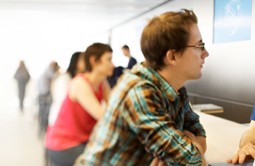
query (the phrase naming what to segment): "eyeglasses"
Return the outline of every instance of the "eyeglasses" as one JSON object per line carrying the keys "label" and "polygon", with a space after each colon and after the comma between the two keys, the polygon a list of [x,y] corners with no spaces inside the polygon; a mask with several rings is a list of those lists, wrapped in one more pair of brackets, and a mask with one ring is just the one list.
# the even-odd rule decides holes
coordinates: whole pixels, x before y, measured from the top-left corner
{"label": "eyeglasses", "polygon": [[202,51],[205,50],[205,44],[206,43],[203,42],[199,43],[195,45],[188,45],[184,47],[189,47],[200,48]]}

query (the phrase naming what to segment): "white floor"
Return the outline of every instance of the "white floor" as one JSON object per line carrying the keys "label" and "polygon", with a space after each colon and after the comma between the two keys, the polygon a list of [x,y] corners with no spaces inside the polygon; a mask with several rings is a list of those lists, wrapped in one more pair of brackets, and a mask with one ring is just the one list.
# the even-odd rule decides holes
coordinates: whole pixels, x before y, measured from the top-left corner
{"label": "white floor", "polygon": [[13,86],[9,86],[5,87],[1,86],[0,103],[0,165],[3,166],[44,166],[44,151],[43,140],[38,138],[37,133],[37,127],[38,127],[36,118],[35,114],[36,110],[36,106],[32,104],[27,105],[23,113],[20,112],[17,106],[17,99],[14,95],[13,90],[14,92]]}

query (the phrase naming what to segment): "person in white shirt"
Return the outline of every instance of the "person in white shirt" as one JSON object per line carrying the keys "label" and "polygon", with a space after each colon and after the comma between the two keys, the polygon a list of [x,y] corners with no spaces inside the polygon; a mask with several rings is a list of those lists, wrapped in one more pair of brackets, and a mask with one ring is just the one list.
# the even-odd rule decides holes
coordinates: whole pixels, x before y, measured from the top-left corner
{"label": "person in white shirt", "polygon": [[38,119],[39,127],[38,136],[40,137],[44,136],[44,134],[47,128],[48,124],[48,119],[49,113],[52,103],[52,90],[51,92],[52,87],[52,83],[54,79],[58,76],[59,72],[59,68],[60,68],[57,62],[56,61],[52,61],[40,77],[38,81],[38,101],[39,105],[38,110]]}
{"label": "person in white shirt", "polygon": [[84,53],[80,52],[77,51],[72,54],[68,67],[65,73],[59,75],[54,81],[52,87],[53,103],[50,110],[49,115],[49,126],[53,125],[58,115],[59,110],[63,100],[65,97],[66,96],[69,85],[70,82],[72,78],[74,78],[77,74],[82,73],[85,71],[85,64],[83,60]]}

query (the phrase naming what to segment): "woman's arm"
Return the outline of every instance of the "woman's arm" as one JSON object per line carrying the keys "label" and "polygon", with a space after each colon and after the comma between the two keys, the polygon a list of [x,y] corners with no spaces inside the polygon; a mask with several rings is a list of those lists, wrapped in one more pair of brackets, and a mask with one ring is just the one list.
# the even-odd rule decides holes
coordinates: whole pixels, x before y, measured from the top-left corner
{"label": "woman's arm", "polygon": [[244,159],[251,157],[255,159],[255,121],[252,120],[250,123],[250,125],[249,129],[244,132],[240,140],[239,147],[239,148],[236,154],[232,156],[232,158],[227,161],[230,163],[234,163],[234,164],[238,163],[242,163],[246,160]]}
{"label": "woman's arm", "polygon": [[244,146],[249,143],[250,143],[255,145],[255,121],[251,120],[249,128],[247,131],[245,131],[240,140],[239,148],[240,146],[240,148]]}
{"label": "woman's arm", "polygon": [[104,110],[101,105],[101,104],[96,97],[91,86],[88,82],[84,81],[84,79],[77,77],[71,81],[69,94],[71,99],[75,101],[79,102],[82,107],[87,110],[88,113],[93,117],[98,120],[102,117],[105,111]]}

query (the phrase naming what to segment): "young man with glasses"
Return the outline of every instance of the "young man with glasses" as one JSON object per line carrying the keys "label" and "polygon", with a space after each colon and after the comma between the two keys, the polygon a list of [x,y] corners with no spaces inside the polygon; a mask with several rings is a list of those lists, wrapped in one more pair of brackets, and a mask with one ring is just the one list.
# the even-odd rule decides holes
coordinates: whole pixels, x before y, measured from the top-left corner
{"label": "young man with glasses", "polygon": [[111,94],[110,102],[107,110],[104,116],[98,123],[92,135],[83,155],[85,165],[157,165],[161,164],[172,165],[185,165],[200,166],[205,164],[204,154],[206,150],[206,136],[205,131],[199,120],[199,116],[190,108],[188,96],[184,85],[188,80],[199,79],[201,76],[201,71],[208,53],[204,46],[200,32],[197,23],[197,18],[192,10],[184,9],[178,12],[168,12],[153,18],[144,29],[141,38],[141,49],[145,58],[145,62],[135,66],[130,72],[125,73]]}

